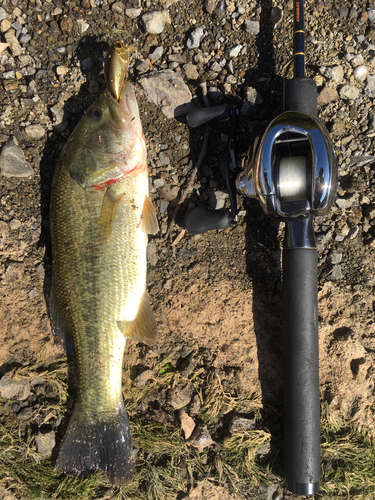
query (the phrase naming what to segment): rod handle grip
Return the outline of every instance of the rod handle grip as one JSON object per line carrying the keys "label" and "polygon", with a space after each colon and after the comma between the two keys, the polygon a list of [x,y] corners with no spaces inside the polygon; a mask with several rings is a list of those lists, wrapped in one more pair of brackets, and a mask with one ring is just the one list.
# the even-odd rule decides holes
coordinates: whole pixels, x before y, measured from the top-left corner
{"label": "rod handle grip", "polygon": [[311,495],[318,492],[321,472],[320,436],[319,356],[318,327],[317,266],[318,260],[316,248],[285,248],[283,252],[283,333],[284,369],[284,463],[287,488],[297,495]]}

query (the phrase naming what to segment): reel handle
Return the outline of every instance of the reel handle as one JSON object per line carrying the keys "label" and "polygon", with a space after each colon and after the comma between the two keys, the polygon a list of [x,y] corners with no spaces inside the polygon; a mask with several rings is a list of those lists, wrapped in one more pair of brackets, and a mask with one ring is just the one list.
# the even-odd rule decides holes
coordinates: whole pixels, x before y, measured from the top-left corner
{"label": "reel handle", "polygon": [[224,121],[230,119],[231,117],[233,106],[226,104],[221,105],[208,108],[204,108],[196,106],[192,107],[187,110],[186,115],[187,122],[190,127],[195,128],[201,125],[215,122],[220,121]]}
{"label": "reel handle", "polygon": [[200,234],[212,230],[225,229],[229,227],[232,221],[230,213],[228,209],[223,209],[215,210],[202,207],[195,207],[185,215],[185,227],[190,234]]}

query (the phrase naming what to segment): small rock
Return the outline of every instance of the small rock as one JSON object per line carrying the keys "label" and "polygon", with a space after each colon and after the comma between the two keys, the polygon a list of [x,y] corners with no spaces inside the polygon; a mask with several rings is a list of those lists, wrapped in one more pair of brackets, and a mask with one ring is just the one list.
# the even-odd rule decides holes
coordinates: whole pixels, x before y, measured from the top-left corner
{"label": "small rock", "polygon": [[170,403],[172,407],[176,410],[183,408],[189,404],[191,400],[194,390],[192,386],[189,384],[183,387],[179,386],[175,387],[171,392],[170,397]]}
{"label": "small rock", "polygon": [[2,175],[6,177],[28,177],[34,174],[34,172],[30,165],[26,162],[25,157],[23,151],[16,143],[14,138],[12,138],[4,145],[0,155],[0,170]]}
{"label": "small rock", "polygon": [[154,240],[152,240],[148,243],[147,248],[147,260],[148,264],[152,266],[156,266],[158,261],[157,250],[156,245]]}
{"label": "small rock", "polygon": [[73,27],[73,20],[69,17],[65,16],[61,19],[60,23],[60,27],[62,31],[65,31],[69,33],[72,31]]}
{"label": "small rock", "polygon": [[3,20],[8,18],[8,14],[7,13],[3,7],[0,7],[0,21],[4,21]]}
{"label": "small rock", "polygon": [[229,430],[232,434],[234,433],[238,433],[254,429],[256,424],[256,420],[254,419],[250,419],[238,416],[234,416],[230,424],[229,425]]}
{"label": "small rock", "polygon": [[17,419],[21,421],[26,421],[30,420],[34,417],[34,413],[32,408],[25,408],[17,415]]}
{"label": "small rock", "polygon": [[45,130],[42,125],[37,124],[35,125],[30,125],[25,128],[25,132],[28,137],[28,138],[37,140],[42,138],[45,134]]}
{"label": "small rock", "polygon": [[229,195],[226,193],[219,191],[215,191],[214,196],[215,194],[215,200],[216,202],[214,207],[211,208],[218,210],[224,207],[225,206],[225,202]]}
{"label": "small rock", "polygon": [[364,59],[362,55],[360,54],[358,54],[356,55],[350,59],[350,63],[354,69],[356,67],[364,64]]}
{"label": "small rock", "polygon": [[370,9],[367,11],[368,17],[368,19],[370,23],[375,24],[375,9]]}
{"label": "small rock", "polygon": [[344,209],[349,209],[352,205],[352,200],[350,199],[337,198],[336,200],[336,204],[339,208]]}
{"label": "small rock", "polygon": [[218,73],[222,71],[222,67],[220,65],[217,61],[215,61],[211,64],[210,69],[210,70],[215,72]]}
{"label": "small rock", "polygon": [[123,14],[123,13],[125,9],[125,5],[121,2],[116,2],[112,4],[112,11],[118,14]]}
{"label": "small rock", "polygon": [[34,387],[39,385],[43,385],[47,382],[42,377],[38,376],[37,376],[33,378],[30,383],[32,387]]}
{"label": "small rock", "polygon": [[129,8],[125,10],[125,14],[128,18],[132,20],[136,19],[141,15],[142,9],[140,8]]}
{"label": "small rock", "polygon": [[375,75],[368,75],[367,78],[367,85],[365,89],[365,93],[370,97],[375,96]]}
{"label": "small rock", "polygon": [[244,27],[246,32],[251,35],[258,35],[260,31],[260,23],[261,22],[257,21],[246,20],[244,23]]}
{"label": "small rock", "polygon": [[330,103],[339,99],[339,97],[338,93],[335,89],[328,87],[326,87],[319,93],[317,101],[318,106],[324,106]]}
{"label": "small rock", "polygon": [[212,439],[210,435],[206,425],[199,424],[188,441],[188,444],[198,449],[198,453],[202,453],[205,448],[210,446],[216,443]]}
{"label": "small rock", "polygon": [[337,264],[341,263],[342,259],[342,252],[335,252],[333,251],[328,255],[327,260],[330,264]]}
{"label": "small rock", "polygon": [[154,51],[148,55],[148,59],[153,62],[154,62],[161,58],[163,54],[163,46],[158,46],[160,47],[156,47]]}
{"label": "small rock", "polygon": [[204,3],[204,8],[207,13],[211,15],[213,12],[216,6],[217,2],[217,0],[205,0]]}
{"label": "small rock", "polygon": [[15,30],[11,29],[4,35],[5,39],[8,44],[13,56],[17,56],[21,55],[24,51],[24,50],[21,46],[15,34]]}
{"label": "small rock", "polygon": [[228,50],[228,55],[230,58],[234,58],[238,56],[241,51],[243,47],[243,45],[241,44],[239,44],[234,47]]}
{"label": "small rock", "polygon": [[0,383],[0,394],[2,398],[9,399],[16,399],[19,401],[23,401],[27,399],[31,393],[31,389],[29,381],[25,379],[19,380],[13,380],[8,372],[1,378]]}
{"label": "small rock", "polygon": [[188,63],[183,66],[185,73],[187,79],[192,80],[197,80],[199,77],[199,73],[196,66],[194,64]]}
{"label": "small rock", "polygon": [[165,152],[161,151],[158,155],[159,160],[162,166],[166,166],[170,164],[170,159],[168,155]]}
{"label": "small rock", "polygon": [[3,33],[7,32],[11,27],[12,26],[8,19],[5,19],[1,21],[0,27],[0,31]]}
{"label": "small rock", "polygon": [[187,39],[186,44],[187,48],[191,49],[192,48],[198,48],[204,36],[204,30],[203,26],[201,26],[192,31],[189,35]]}
{"label": "small rock", "polygon": [[65,131],[68,126],[68,117],[64,110],[61,108],[55,107],[51,107],[50,110],[54,118],[53,127],[53,128],[56,133],[60,133],[64,131]]}
{"label": "small rock", "polygon": [[331,82],[339,83],[343,81],[344,77],[344,70],[342,66],[338,65],[334,66],[330,66],[328,67],[322,66],[320,69],[321,74],[327,79],[333,81]]}
{"label": "small rock", "polygon": [[154,372],[151,370],[146,370],[143,372],[132,381],[132,383],[135,387],[140,388],[144,388],[148,380],[150,380],[154,378]]}
{"label": "small rock", "polygon": [[15,79],[15,71],[11,70],[3,73],[3,78],[6,80],[10,80]]}
{"label": "small rock", "polygon": [[12,231],[17,230],[21,227],[22,223],[17,219],[12,219],[9,224],[9,226]]}
{"label": "small rock", "polygon": [[336,281],[342,278],[343,272],[342,274],[342,269],[341,265],[336,265],[333,270],[330,274],[329,277],[331,280],[332,281]]}
{"label": "small rock", "polygon": [[368,68],[364,65],[360,65],[355,68],[353,72],[354,79],[358,81],[364,81],[366,78],[368,74]]}
{"label": "small rock", "polygon": [[86,32],[90,27],[90,26],[85,20],[79,19],[76,21],[79,27],[80,33],[82,34]]}
{"label": "small rock", "polygon": [[52,451],[56,444],[55,435],[55,431],[51,431],[37,434],[35,437],[36,444],[38,453],[44,457],[42,458],[48,459],[51,457]]}
{"label": "small rock", "polygon": [[162,70],[160,71],[155,71],[146,75],[139,79],[140,84],[146,93],[149,99],[153,101],[162,111],[167,118],[177,117],[186,112],[187,107],[191,105],[192,96],[188,87],[185,83],[181,75],[170,70]]}
{"label": "small rock", "polygon": [[150,67],[145,60],[141,60],[136,64],[135,69],[139,75],[147,73],[150,69]]}
{"label": "small rock", "polygon": [[339,89],[339,94],[341,98],[350,100],[354,100],[358,98],[360,94],[360,90],[356,87],[352,85],[344,85]]}
{"label": "small rock", "polygon": [[246,87],[245,91],[246,93],[246,101],[247,101],[254,105],[259,105],[263,103],[263,99],[256,89],[252,87]]}
{"label": "small rock", "polygon": [[162,11],[155,11],[147,13],[142,16],[142,23],[144,28],[147,33],[158,34],[162,33],[166,25],[171,23],[169,12],[166,10]]}

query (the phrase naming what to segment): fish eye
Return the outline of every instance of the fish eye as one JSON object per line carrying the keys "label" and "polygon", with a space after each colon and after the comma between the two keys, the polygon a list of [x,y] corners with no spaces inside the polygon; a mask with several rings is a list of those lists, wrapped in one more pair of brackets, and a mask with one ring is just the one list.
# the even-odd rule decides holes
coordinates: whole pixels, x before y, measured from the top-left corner
{"label": "fish eye", "polygon": [[96,120],[100,119],[101,115],[100,111],[98,109],[94,109],[90,112],[89,117],[92,121],[98,121]]}

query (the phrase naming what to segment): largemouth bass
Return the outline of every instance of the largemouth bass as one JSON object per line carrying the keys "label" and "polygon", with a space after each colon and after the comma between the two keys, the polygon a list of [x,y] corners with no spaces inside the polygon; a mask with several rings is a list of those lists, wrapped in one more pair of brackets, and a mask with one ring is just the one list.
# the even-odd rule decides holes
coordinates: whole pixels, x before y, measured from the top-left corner
{"label": "largemouth bass", "polygon": [[156,325],[146,292],[146,247],[149,234],[155,234],[159,228],[154,208],[148,196],[148,176],[146,148],[134,89],[130,82],[125,80],[130,50],[121,42],[116,42],[109,52],[105,64],[107,90],[90,106],[70,137],[61,153],[53,180],[51,210],[51,228],[53,255],[52,310],[56,327],[73,337],[78,367],[79,387],[77,400],[57,458],[56,468],[68,474],[79,475],[102,468],[115,485],[127,484],[131,480],[133,469],[132,444],[127,415],[122,396],[122,369],[124,352],[127,336],[149,344],[155,343]]}

